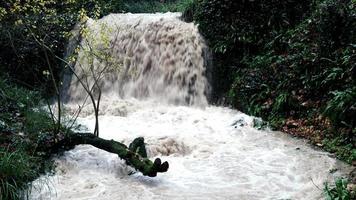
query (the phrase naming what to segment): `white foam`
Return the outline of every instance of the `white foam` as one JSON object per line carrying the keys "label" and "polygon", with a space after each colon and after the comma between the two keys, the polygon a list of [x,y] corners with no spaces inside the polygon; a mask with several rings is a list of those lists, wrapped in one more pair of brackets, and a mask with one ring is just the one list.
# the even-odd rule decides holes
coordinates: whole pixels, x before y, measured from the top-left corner
{"label": "white foam", "polygon": [[[102,48],[103,41],[91,41],[97,50],[105,51],[114,49],[114,64],[103,78],[101,84],[103,93],[100,110],[100,137],[111,139],[128,144],[135,138],[141,136],[145,138],[150,158],[160,157],[169,162],[170,167],[167,173],[160,174],[154,178],[145,177],[138,173],[131,175],[132,169],[115,155],[87,145],[80,145],[56,159],[58,165],[55,176],[44,176],[34,182],[34,190],[31,199],[85,200],[145,199],[237,199],[241,200],[266,199],[322,199],[323,183],[348,172],[349,168],[326,153],[311,148],[303,141],[292,138],[282,133],[267,131],[259,131],[253,128],[253,118],[230,108],[208,106],[206,98],[208,87],[205,76],[204,43],[195,25],[182,22],[177,18],[178,14],[124,14],[110,15],[98,21],[89,20],[88,24],[92,34],[97,32],[97,37],[102,37],[100,26],[107,24],[112,47],[108,49]],[[72,84],[64,91],[68,98],[68,114],[75,113],[75,109],[86,94],[74,78],[67,78],[65,82]],[[95,124],[91,105],[84,107],[78,122],[93,130]],[[43,180],[50,180],[51,184],[40,191],[36,190]],[[123,72],[112,67],[123,63],[125,67]],[[84,52],[79,52],[79,58],[86,58]],[[101,67],[103,63],[96,63],[95,70]],[[117,27],[115,34],[111,34],[109,30]],[[89,69],[84,60],[82,69]],[[330,174],[334,169],[338,169],[336,173]],[[82,76],[87,74],[77,72]]]}
{"label": "white foam", "polygon": [[[57,159],[58,165],[56,176],[51,177],[53,184],[51,191],[45,190],[33,193],[33,199],[131,199],[309,199],[322,199],[322,191],[316,187],[323,188],[323,182],[332,181],[334,177],[348,172],[347,166],[331,157],[327,153],[316,150],[310,147],[303,141],[292,138],[282,133],[267,131],[259,131],[251,127],[252,123],[252,118],[237,111],[226,108],[210,106],[204,109],[179,106],[151,105],[148,102],[137,102],[138,108],[124,116],[114,116],[106,115],[100,117],[100,133],[103,138],[116,140],[128,144],[136,137],[143,136],[146,142],[150,157],[160,157],[170,163],[170,167],[167,173],[160,174],[155,178],[144,177],[139,173],[129,176],[132,169],[128,167],[115,155],[87,145],[81,145]],[[86,117],[78,120],[93,130],[94,117]],[[243,119],[244,126],[231,126],[236,121]],[[338,169],[337,173],[331,174],[331,169]]]}

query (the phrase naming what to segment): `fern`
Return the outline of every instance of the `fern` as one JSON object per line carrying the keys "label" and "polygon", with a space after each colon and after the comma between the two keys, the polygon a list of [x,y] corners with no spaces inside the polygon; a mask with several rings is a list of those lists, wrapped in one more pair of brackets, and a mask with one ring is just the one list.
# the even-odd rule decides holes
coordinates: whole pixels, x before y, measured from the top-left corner
{"label": "fern", "polygon": [[329,101],[328,101],[324,114],[330,118],[334,123],[338,124],[342,124],[348,126],[352,126],[352,119],[355,114],[356,104],[356,87],[352,87],[354,88],[349,88],[343,91],[334,91],[332,92],[333,98]]}

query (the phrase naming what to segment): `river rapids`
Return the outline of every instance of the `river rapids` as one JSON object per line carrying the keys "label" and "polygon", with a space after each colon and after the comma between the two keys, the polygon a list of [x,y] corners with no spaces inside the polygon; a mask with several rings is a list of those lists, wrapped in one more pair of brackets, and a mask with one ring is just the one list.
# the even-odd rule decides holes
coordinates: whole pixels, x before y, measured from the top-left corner
{"label": "river rapids", "polygon": [[[209,80],[209,52],[203,38],[199,33],[196,24],[182,22],[177,13],[158,14],[112,14],[96,21],[89,19],[86,24],[87,37],[81,40],[75,70],[78,76],[89,86],[95,83],[95,74],[100,74],[99,84],[102,92],[99,115],[100,125],[100,138],[113,139],[127,145],[136,137],[144,137],[148,154],[151,159],[158,157],[168,161],[170,165],[169,171],[154,178],[146,177],[126,165],[118,156],[88,145],[80,145],[58,157],[54,158],[57,166],[54,175],[45,175],[33,182],[31,199],[86,200],[146,199],[202,199],[233,199],[240,200],[271,199],[323,199],[324,182],[333,182],[335,178],[349,173],[349,167],[325,152],[315,149],[302,140],[291,137],[283,133],[253,128],[255,118],[229,108],[209,105],[207,99],[210,93]],[[92,131],[95,124],[95,118],[85,91],[75,75],[67,75],[64,80],[66,86],[63,91],[65,98],[65,106],[69,114],[74,112],[83,101],[87,102],[78,118],[77,122]],[[95,57],[91,58],[93,52]]]}

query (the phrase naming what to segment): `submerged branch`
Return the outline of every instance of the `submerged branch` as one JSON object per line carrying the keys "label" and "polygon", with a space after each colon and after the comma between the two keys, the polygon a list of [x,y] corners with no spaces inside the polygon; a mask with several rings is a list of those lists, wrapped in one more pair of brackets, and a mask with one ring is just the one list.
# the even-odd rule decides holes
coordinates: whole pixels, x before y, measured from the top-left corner
{"label": "submerged branch", "polygon": [[153,177],[157,176],[157,173],[162,173],[167,171],[169,167],[168,161],[161,163],[161,158],[156,158],[154,162],[153,162],[146,157],[146,151],[144,146],[144,142],[143,138],[137,138],[131,143],[129,148],[125,145],[119,142],[112,140],[106,140],[96,136],[90,133],[71,133],[67,135],[65,139],[60,142],[60,146],[73,146],[83,144],[89,144],[100,149],[104,150],[108,152],[117,154],[120,158],[126,161],[126,163],[142,173],[143,175]]}

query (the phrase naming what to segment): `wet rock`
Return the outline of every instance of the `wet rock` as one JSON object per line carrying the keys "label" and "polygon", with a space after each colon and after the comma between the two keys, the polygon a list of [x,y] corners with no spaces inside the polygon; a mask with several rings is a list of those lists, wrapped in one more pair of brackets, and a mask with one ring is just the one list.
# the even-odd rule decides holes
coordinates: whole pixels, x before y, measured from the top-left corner
{"label": "wet rock", "polygon": [[254,118],[253,121],[253,127],[259,130],[264,130],[268,127],[268,123],[264,121],[260,118]]}
{"label": "wet rock", "polygon": [[242,127],[246,125],[247,125],[247,124],[244,118],[240,118],[236,120],[236,121],[231,124],[231,126],[234,126],[234,128]]}

